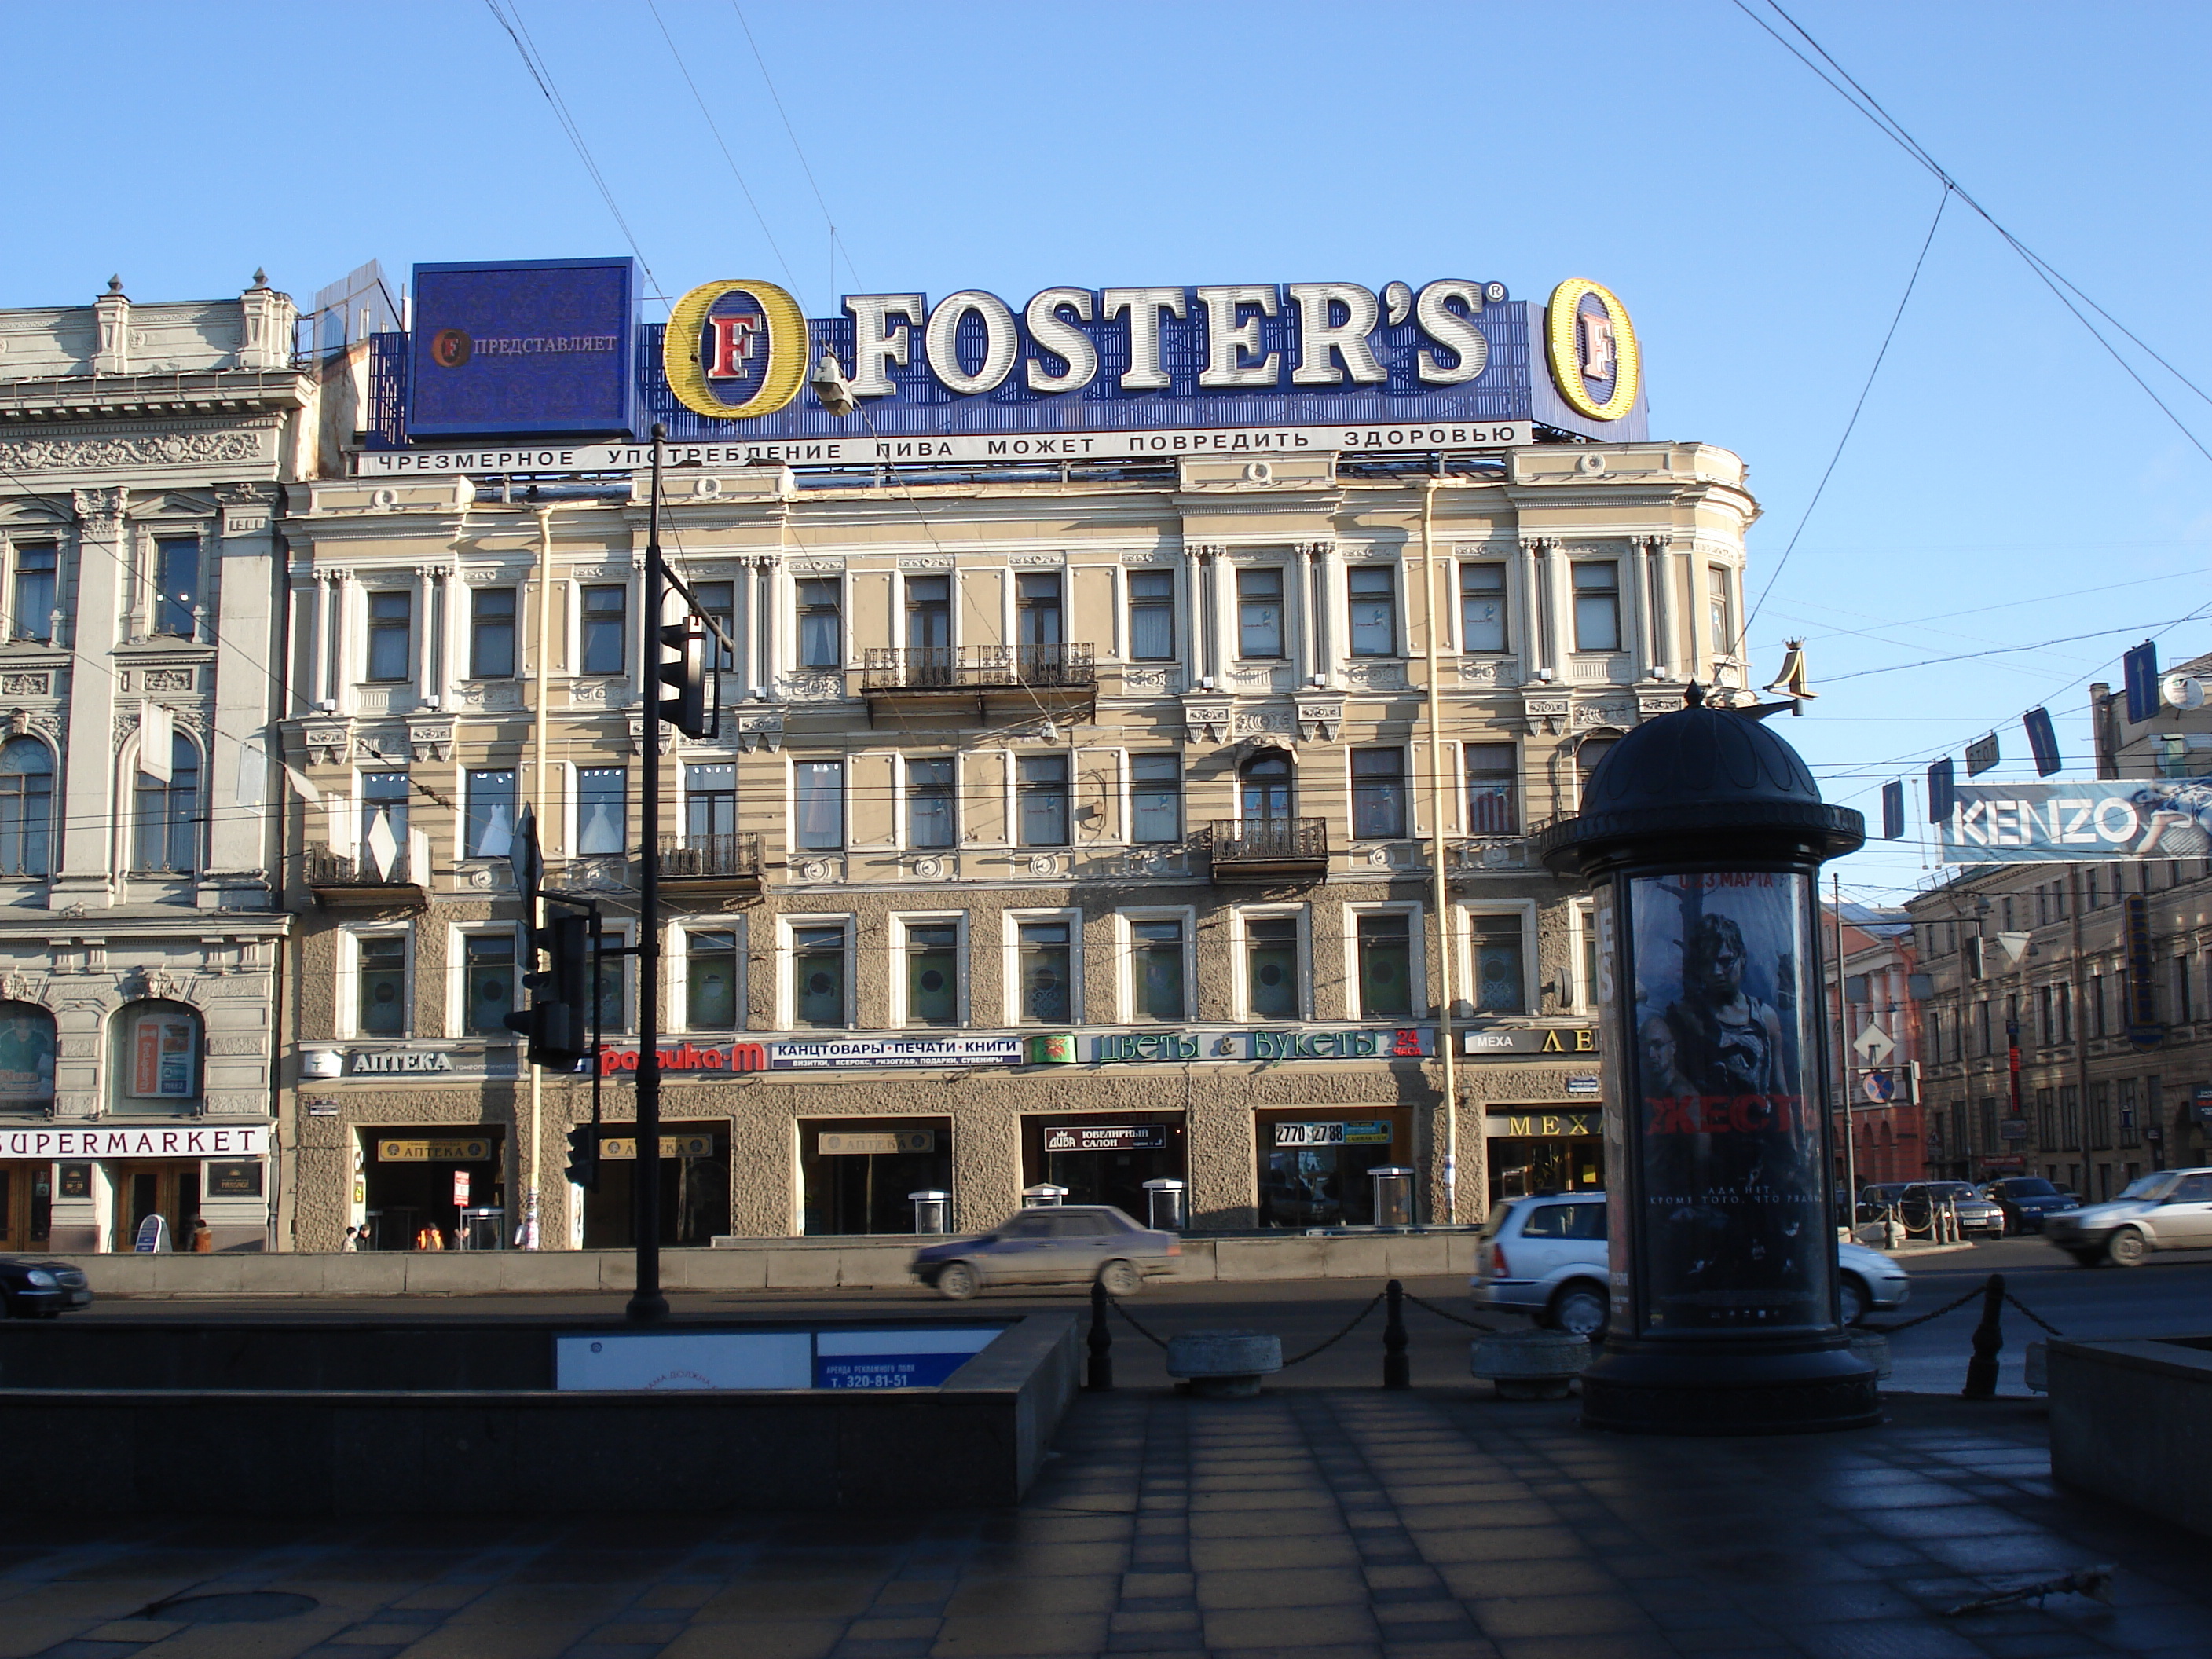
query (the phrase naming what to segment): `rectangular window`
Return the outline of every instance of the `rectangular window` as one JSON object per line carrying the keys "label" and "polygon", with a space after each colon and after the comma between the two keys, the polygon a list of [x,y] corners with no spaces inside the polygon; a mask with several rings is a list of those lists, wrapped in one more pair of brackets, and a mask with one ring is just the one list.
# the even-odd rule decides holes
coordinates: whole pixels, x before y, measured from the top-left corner
{"label": "rectangular window", "polygon": [[842,924],[832,927],[794,927],[792,932],[793,1019],[795,1026],[814,1029],[838,1029],[846,1026],[846,931]]}
{"label": "rectangular window", "polygon": [[1018,845],[1034,847],[1066,846],[1069,842],[1069,779],[1067,757],[1063,755],[1022,756],[1018,762]]}
{"label": "rectangular window", "polygon": [[723,932],[697,932],[686,934],[686,1025],[692,1031],[735,1030],[738,1023],[741,965],[736,933]]}
{"label": "rectangular window", "polygon": [[844,843],[844,765],[839,761],[794,763],[795,842],[802,850],[825,850],[841,848]]}
{"label": "rectangular window", "polygon": [[1403,750],[1397,747],[1354,749],[1351,755],[1353,830],[1355,839],[1395,839],[1407,834]]}
{"label": "rectangular window", "polygon": [[843,651],[842,624],[842,579],[831,577],[802,579],[796,584],[799,666],[810,669],[834,669],[842,666]]}
{"label": "rectangular window", "polygon": [[2057,1150],[2063,1144],[2059,1138],[2059,1127],[2057,1121],[2054,1091],[2046,1087],[2036,1090],[2034,1098],[2038,1124],[2039,1143],[2042,1149],[2047,1151]]}
{"label": "rectangular window", "polygon": [[1138,570],[1127,574],[1131,659],[1141,661],[1169,661],[1176,658],[1175,611],[1175,574],[1168,570]]}
{"label": "rectangular window", "polygon": [[2176,1024],[2189,1024],[2194,1019],[2193,988],[2191,962],[2187,957],[2174,957],[2174,1010]]}
{"label": "rectangular window", "polygon": [[1174,843],[1184,838],[1181,761],[1178,753],[1132,756],[1132,841],[1141,843]]}
{"label": "rectangular window", "polygon": [[58,546],[52,543],[19,545],[15,551],[14,605],[11,617],[13,638],[45,641],[52,639],[58,565]]}
{"label": "rectangular window", "polygon": [[717,838],[734,836],[736,830],[735,766],[732,763],[688,764],[684,769],[685,835],[687,844],[696,851],[714,848]]}
{"label": "rectangular window", "polygon": [[356,1028],[362,1036],[403,1036],[407,1027],[406,976],[406,940],[403,935],[374,935],[357,939],[357,991]]}
{"label": "rectangular window", "polygon": [[411,658],[411,594],[403,592],[378,592],[368,594],[368,679],[378,682],[404,682],[410,678]]}
{"label": "rectangular window", "polygon": [[517,773],[510,768],[468,771],[466,775],[465,858],[501,859],[508,856],[516,819]]}
{"label": "rectangular window", "polygon": [[1249,659],[1281,659],[1285,654],[1283,573],[1279,568],[1243,569],[1237,572],[1239,656]]}
{"label": "rectangular window", "polygon": [[1464,746],[1468,795],[1468,832],[1476,836],[1517,834],[1517,751],[1515,744],[1469,744]]}
{"label": "rectangular window", "polygon": [[135,801],[137,828],[134,867],[141,871],[184,874],[197,872],[201,842],[200,778],[199,751],[179,732],[172,738],[171,778],[166,784],[141,770],[136,774]]}
{"label": "rectangular window", "polygon": [[618,675],[626,672],[627,586],[619,585],[586,586],[582,590],[583,633],[580,672],[593,675]]}
{"label": "rectangular window", "polygon": [[1518,915],[1492,915],[1470,917],[1474,974],[1473,1004],[1480,1013],[1523,1013],[1528,1012],[1523,957],[1523,919]]}
{"label": "rectangular window", "polygon": [[578,775],[577,853],[582,856],[620,854],[627,850],[626,768],[595,767],[580,769]]}
{"label": "rectangular window", "polygon": [[957,845],[955,784],[956,760],[951,757],[906,761],[908,845],[916,848],[945,848]]}
{"label": "rectangular window", "polygon": [[1017,641],[1020,647],[1055,647],[1062,642],[1062,578],[1058,573],[1020,573],[1016,575]]}
{"label": "rectangular window", "polygon": [[1993,1054],[1992,1039],[1991,1012],[1990,1003],[1985,1000],[1975,1003],[1978,1048],[1978,1054],[1984,1056]]}
{"label": "rectangular window", "polygon": [[509,1036],[504,1018],[514,1010],[515,945],[511,934],[466,934],[464,942],[464,1031],[471,1035]]}
{"label": "rectangular window", "polygon": [[927,653],[915,665],[935,664],[941,654],[949,665],[952,579],[947,575],[910,575],[905,580],[907,644],[910,650]]}
{"label": "rectangular window", "polygon": [[158,538],[155,554],[156,593],[153,633],[190,639],[195,635],[196,612],[201,604],[201,544],[198,537]]}
{"label": "rectangular window", "polygon": [[404,772],[364,773],[361,777],[362,823],[361,868],[386,882],[412,878],[409,869],[409,775]]}
{"label": "rectangular window", "polygon": [[2080,1109],[2080,1094],[2078,1085],[2068,1085],[2059,1088],[2060,1133],[2066,1146],[2077,1147],[2082,1145],[2082,1128]]}
{"label": "rectangular window", "polygon": [[957,922],[909,922],[905,928],[907,969],[906,996],[908,1024],[949,1027],[958,1024],[958,927]]}
{"label": "rectangular window", "polygon": [[1255,917],[1245,922],[1247,988],[1249,1017],[1255,1019],[1296,1019],[1301,1016],[1298,925],[1294,917]]}
{"label": "rectangular window", "polygon": [[2142,1146],[2142,1125],[2138,1115],[2138,1079],[2132,1078],[2119,1079],[2117,1084],[2118,1130],[2118,1145],[2124,1149],[2131,1149]]}
{"label": "rectangular window", "polygon": [[43,876],[48,873],[52,848],[54,755],[40,738],[27,736],[0,743],[0,873],[21,876]]}
{"label": "rectangular window", "polygon": [[2044,986],[2037,988],[2037,1012],[2039,1043],[2044,1046],[2049,1046],[2056,1042],[2056,1023],[2052,987]]}
{"label": "rectangular window", "polygon": [[1620,650],[1620,601],[1618,565],[1609,562],[1576,562],[1571,567],[1577,651],[1607,652]]}
{"label": "rectangular window", "polygon": [[1506,578],[1506,567],[1502,563],[1467,563],[1461,566],[1462,650],[1468,652],[1504,652],[1509,649]]}
{"label": "rectangular window", "polygon": [[1389,566],[1356,566],[1347,571],[1350,647],[1353,656],[1386,656],[1396,654],[1397,642],[1395,571]]}
{"label": "rectangular window", "polygon": [[[619,1031],[629,1027],[628,984],[629,957],[610,955],[596,964],[593,993],[596,1001],[596,1019],[604,1031]],[[604,941],[610,949],[628,943],[627,939],[610,929]]]}
{"label": "rectangular window", "polygon": [[514,677],[516,665],[517,592],[512,588],[485,588],[471,590],[470,676],[479,678]]}
{"label": "rectangular window", "polygon": [[1404,915],[1361,915],[1357,924],[1361,1018],[1372,1019],[1409,1018],[1413,1012],[1410,919]]}
{"label": "rectangular window", "polygon": [[1144,920],[1131,921],[1133,983],[1137,1019],[1152,1023],[1178,1024],[1187,1017],[1185,982],[1184,925],[1180,920]]}
{"label": "rectangular window", "polygon": [[1724,567],[1708,567],[1708,622],[1711,652],[1716,655],[1735,655],[1736,642],[1733,616],[1729,572]]}
{"label": "rectangular window", "polygon": [[1065,921],[1019,923],[1018,932],[1019,1003],[1018,1019],[1024,1024],[1065,1024],[1073,1022],[1071,925]]}
{"label": "rectangular window", "polygon": [[[701,611],[732,640],[736,639],[734,584],[727,581],[693,583],[692,590],[698,601]],[[710,628],[708,641],[708,666],[727,673],[735,666],[732,652]]]}

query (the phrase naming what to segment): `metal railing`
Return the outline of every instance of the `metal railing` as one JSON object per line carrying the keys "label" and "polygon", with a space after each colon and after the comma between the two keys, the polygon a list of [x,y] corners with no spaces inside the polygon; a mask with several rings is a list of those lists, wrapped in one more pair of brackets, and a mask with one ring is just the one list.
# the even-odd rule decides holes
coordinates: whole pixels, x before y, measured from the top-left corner
{"label": "metal railing", "polygon": [[761,836],[750,831],[688,836],[668,834],[661,836],[657,873],[665,879],[708,878],[743,879],[758,878],[762,872]]}
{"label": "metal railing", "polygon": [[1328,820],[1319,817],[1295,817],[1274,819],[1215,821],[1209,837],[1213,861],[1217,864],[1325,861],[1330,855]]}
{"label": "metal railing", "polygon": [[396,850],[387,873],[380,873],[370,857],[353,858],[341,854],[326,845],[314,845],[307,849],[306,879],[310,886],[387,887],[413,884],[409,853],[404,847]]}
{"label": "metal railing", "polygon": [[994,687],[1091,687],[1096,684],[1095,647],[1090,644],[1058,643],[1040,645],[871,648],[864,653],[863,690],[963,690]]}

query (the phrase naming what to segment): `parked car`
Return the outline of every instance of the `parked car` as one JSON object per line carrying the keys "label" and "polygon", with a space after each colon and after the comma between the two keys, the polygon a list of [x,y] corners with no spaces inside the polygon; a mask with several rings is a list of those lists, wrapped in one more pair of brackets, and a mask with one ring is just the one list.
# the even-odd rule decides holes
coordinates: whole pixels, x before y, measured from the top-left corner
{"label": "parked car", "polygon": [[2043,1224],[2045,1237],[2084,1265],[2138,1266],[2154,1250],[2212,1249],[2212,1167],[2154,1172],[2128,1185],[2116,1200],[2049,1216]]}
{"label": "parked car", "polygon": [[1856,1219],[1861,1222],[1877,1221],[1894,1207],[1910,1183],[1903,1182],[1869,1183],[1861,1188],[1856,1200]]}
{"label": "parked car", "polygon": [[2046,1218],[2054,1214],[2079,1208],[2079,1200],[2042,1177],[2016,1176],[1992,1181],[1983,1189],[1985,1196],[1998,1206],[2003,1214],[2007,1231],[2015,1235],[2043,1231]]}
{"label": "parked car", "polygon": [[[1470,1284],[1478,1307],[1528,1314],[1554,1328],[1588,1336],[1602,1334],[1610,1313],[1605,1195],[1599,1192],[1513,1199],[1492,1211],[1480,1242],[1477,1270]],[[1839,1297],[1843,1323],[1855,1326],[1870,1311],[1900,1308],[1910,1296],[1909,1277],[1891,1258],[1854,1243],[1838,1243]]]}
{"label": "parked car", "polygon": [[1947,1206],[1955,1213],[1961,1236],[1978,1233],[1989,1238],[2000,1238],[2005,1234],[2005,1217],[2002,1208],[1963,1181],[1914,1183],[1907,1187],[1898,1200],[1899,1216],[1908,1235],[1929,1236],[1934,1231],[1936,1212]]}
{"label": "parked car", "polygon": [[0,1300],[4,1300],[6,1316],[13,1318],[55,1317],[65,1311],[89,1304],[94,1297],[83,1270],[63,1262],[0,1256]]}
{"label": "parked car", "polygon": [[917,1251],[912,1269],[921,1280],[951,1299],[967,1299],[988,1285],[1100,1282],[1113,1295],[1126,1296],[1140,1290],[1145,1277],[1169,1273],[1182,1248],[1177,1236],[1143,1227],[1119,1208],[1109,1206],[1054,1206],[1023,1209],[987,1236],[927,1246]]}

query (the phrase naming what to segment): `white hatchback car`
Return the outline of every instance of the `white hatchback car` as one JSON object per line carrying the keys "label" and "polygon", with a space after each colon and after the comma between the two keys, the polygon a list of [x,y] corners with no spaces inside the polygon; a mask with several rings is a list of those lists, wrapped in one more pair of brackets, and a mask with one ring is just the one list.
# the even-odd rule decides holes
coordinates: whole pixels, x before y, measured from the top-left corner
{"label": "white hatchback car", "polygon": [[[1478,1307],[1529,1314],[1540,1322],[1588,1337],[1603,1333],[1610,1311],[1605,1194],[1585,1192],[1512,1199],[1493,1209],[1481,1235],[1476,1273],[1471,1280],[1473,1299]],[[1909,1278],[1890,1258],[1861,1245],[1838,1242],[1839,1295],[1843,1323],[1855,1326],[1870,1311],[1901,1308],[1910,1295]]]}

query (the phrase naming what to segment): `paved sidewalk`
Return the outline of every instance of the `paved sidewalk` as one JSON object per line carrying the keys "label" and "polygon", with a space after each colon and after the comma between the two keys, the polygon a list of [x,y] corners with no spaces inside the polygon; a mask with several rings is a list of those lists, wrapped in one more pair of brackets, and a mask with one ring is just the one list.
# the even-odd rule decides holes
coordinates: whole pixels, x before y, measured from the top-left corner
{"label": "paved sidewalk", "polygon": [[[82,1530],[16,1515],[0,1521],[0,1656],[415,1659],[966,1659],[969,1656],[1145,1654],[1233,1659],[1642,1659],[1643,1656],[1814,1655],[1825,1659],[2016,1659],[2115,1653],[2212,1655],[2212,1542],[2050,1486],[2040,1405],[1894,1396],[1885,1427],[1856,1434],[1737,1442],[1620,1438],[1580,1431],[1572,1405],[1502,1405],[1462,1390],[1401,1394],[1345,1389],[1288,1391],[1247,1402],[1200,1402],[1153,1390],[1084,1398],[1073,1414],[1047,1478],[1020,1511],[747,1518],[720,1522],[630,1517],[331,1525],[169,1521]],[[1952,1621],[1936,1610],[2038,1575],[2106,1560],[2120,1564],[2113,1607],[2076,1599]],[[133,1617],[164,1597],[255,1589],[312,1596],[314,1607],[270,1622],[188,1626]]]}

